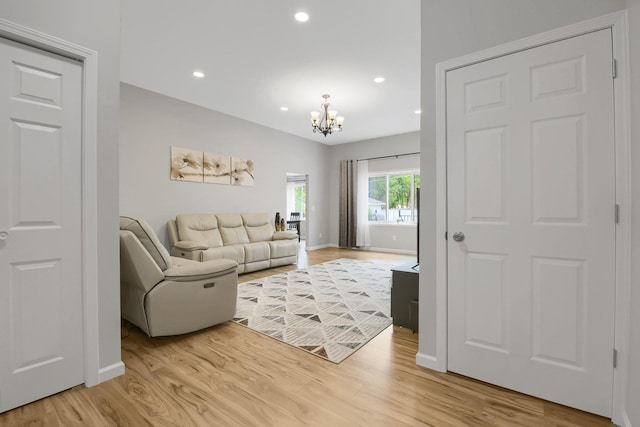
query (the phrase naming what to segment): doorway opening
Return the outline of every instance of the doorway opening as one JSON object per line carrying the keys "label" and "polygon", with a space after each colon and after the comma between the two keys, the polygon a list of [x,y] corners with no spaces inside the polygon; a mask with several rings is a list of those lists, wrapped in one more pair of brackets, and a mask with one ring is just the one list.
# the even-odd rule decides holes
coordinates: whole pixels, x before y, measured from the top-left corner
{"label": "doorway opening", "polygon": [[[286,221],[299,220],[299,230],[301,242],[306,240],[308,225],[308,211],[307,207],[308,201],[308,175],[295,173],[287,173],[286,200]],[[297,224],[288,224],[293,227]]]}

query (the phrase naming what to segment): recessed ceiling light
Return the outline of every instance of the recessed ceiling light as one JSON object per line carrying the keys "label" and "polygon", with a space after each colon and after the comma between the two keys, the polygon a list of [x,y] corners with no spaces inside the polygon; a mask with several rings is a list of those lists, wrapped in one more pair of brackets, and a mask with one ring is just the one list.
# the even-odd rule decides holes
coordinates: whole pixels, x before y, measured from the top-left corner
{"label": "recessed ceiling light", "polygon": [[422,112],[422,110],[418,109],[419,110],[415,110],[414,113],[417,114],[421,114]]}
{"label": "recessed ceiling light", "polygon": [[309,17],[309,16],[307,13],[303,12],[299,12],[294,15],[295,19],[299,22],[304,22],[308,21]]}
{"label": "recessed ceiling light", "polygon": [[205,76],[203,72],[199,71],[194,71],[193,74],[194,77],[199,78],[203,78]]}
{"label": "recessed ceiling light", "polygon": [[281,109],[279,110],[284,111],[288,111],[288,107],[284,106],[283,106],[279,108]]}
{"label": "recessed ceiling light", "polygon": [[385,81],[385,78],[380,76],[381,77],[377,77],[372,80],[376,83],[381,83]]}

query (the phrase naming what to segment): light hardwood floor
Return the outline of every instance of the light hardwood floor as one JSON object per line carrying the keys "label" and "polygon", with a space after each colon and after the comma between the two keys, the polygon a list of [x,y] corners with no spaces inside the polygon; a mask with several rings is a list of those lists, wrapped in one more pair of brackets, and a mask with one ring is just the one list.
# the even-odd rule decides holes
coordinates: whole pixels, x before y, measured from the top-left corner
{"label": "light hardwood floor", "polygon": [[[610,422],[602,418],[456,375],[438,373],[416,366],[417,336],[406,329],[390,327],[339,365],[334,364],[233,323],[228,322],[205,330],[182,336],[150,339],[132,325],[125,323],[122,329],[122,358],[127,367],[125,375],[91,388],[80,386],[0,415],[0,426],[356,426],[482,426],[486,425],[517,426],[611,426]],[[343,257],[361,259],[403,259],[396,255],[335,249],[324,249],[301,254],[299,265],[305,266]],[[241,282],[296,268],[289,266],[240,276]]]}

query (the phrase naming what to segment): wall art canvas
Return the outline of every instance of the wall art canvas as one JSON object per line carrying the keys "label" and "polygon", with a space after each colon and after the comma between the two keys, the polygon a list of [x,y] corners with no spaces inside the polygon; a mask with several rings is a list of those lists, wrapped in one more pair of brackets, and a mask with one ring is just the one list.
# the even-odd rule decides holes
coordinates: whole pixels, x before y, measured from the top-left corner
{"label": "wall art canvas", "polygon": [[254,186],[254,164],[253,160],[249,160],[243,159],[236,157],[232,157],[231,160],[232,164],[231,169],[231,184],[239,186]]}
{"label": "wall art canvas", "polygon": [[229,155],[215,154],[205,152],[203,158],[204,182],[208,183],[225,184],[229,185],[231,182],[231,158]]}
{"label": "wall art canvas", "polygon": [[203,160],[203,152],[179,147],[171,146],[171,169],[170,176],[172,180],[188,181],[195,182],[203,182],[203,168],[202,164]]}

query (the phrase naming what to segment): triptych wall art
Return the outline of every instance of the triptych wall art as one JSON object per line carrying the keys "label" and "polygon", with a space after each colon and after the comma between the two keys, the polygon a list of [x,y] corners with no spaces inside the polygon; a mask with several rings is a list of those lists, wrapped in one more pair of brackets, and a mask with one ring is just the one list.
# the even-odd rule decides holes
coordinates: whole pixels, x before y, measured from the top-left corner
{"label": "triptych wall art", "polygon": [[209,153],[185,148],[171,146],[171,167],[170,176],[172,180],[210,183],[243,186],[254,186],[254,161],[226,155]]}

